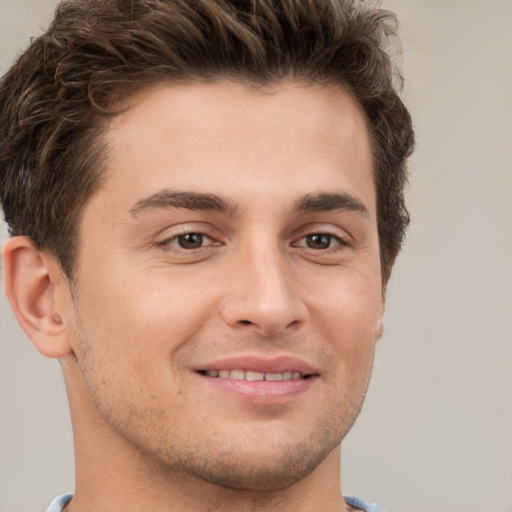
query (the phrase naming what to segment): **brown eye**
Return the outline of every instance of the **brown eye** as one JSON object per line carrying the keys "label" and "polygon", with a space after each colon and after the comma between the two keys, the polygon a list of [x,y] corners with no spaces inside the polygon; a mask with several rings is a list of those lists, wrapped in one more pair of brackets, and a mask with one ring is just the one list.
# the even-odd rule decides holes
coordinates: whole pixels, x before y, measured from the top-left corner
{"label": "brown eye", "polygon": [[186,233],[188,234],[181,235],[176,238],[177,243],[181,248],[186,249],[197,249],[202,247],[204,239],[204,235],[199,233]]}
{"label": "brown eye", "polygon": [[334,237],[332,235],[324,234],[311,234],[306,237],[306,244],[308,248],[315,249],[326,249],[330,248]]}

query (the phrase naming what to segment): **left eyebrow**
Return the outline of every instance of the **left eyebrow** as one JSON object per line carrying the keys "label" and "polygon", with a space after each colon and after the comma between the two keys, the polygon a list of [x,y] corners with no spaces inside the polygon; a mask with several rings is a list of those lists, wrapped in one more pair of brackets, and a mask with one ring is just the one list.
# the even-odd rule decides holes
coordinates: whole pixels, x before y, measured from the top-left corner
{"label": "left eyebrow", "polygon": [[358,199],[350,194],[342,193],[321,193],[317,194],[308,194],[298,201],[294,206],[293,210],[298,213],[305,212],[319,212],[324,211],[337,210],[362,213],[366,218],[370,219],[370,214],[366,206]]}

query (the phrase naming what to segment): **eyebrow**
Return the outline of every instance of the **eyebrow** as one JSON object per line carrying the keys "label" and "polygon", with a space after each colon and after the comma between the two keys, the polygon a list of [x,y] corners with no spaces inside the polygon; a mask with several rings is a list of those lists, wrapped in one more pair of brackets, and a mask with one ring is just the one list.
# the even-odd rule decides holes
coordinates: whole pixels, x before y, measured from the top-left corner
{"label": "eyebrow", "polygon": [[317,194],[308,194],[297,202],[294,207],[294,212],[316,212],[337,210],[362,213],[365,217],[370,218],[370,214],[366,206],[358,198],[346,193],[321,193]]}
{"label": "eyebrow", "polygon": [[239,209],[234,204],[214,194],[165,190],[163,190],[140,200],[129,210],[132,215],[137,215],[147,210],[171,208],[180,208],[194,210],[216,211],[230,215],[234,215]]}
{"label": "eyebrow", "polygon": [[[191,210],[215,211],[233,216],[240,210],[237,205],[215,194],[180,191],[176,191],[165,189],[140,200],[130,209],[130,213],[135,216],[147,210],[173,208],[181,208]],[[317,194],[307,194],[295,203],[292,210],[297,213],[316,212],[337,210],[362,213],[365,217],[370,218],[369,211],[360,200],[347,193],[319,193]]]}

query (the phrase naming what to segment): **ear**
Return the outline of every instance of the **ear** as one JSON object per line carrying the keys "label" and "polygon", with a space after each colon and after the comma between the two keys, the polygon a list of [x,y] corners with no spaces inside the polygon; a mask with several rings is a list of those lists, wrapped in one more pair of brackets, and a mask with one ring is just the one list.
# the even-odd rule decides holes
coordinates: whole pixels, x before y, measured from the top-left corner
{"label": "ear", "polygon": [[379,315],[376,332],[376,336],[375,338],[377,342],[382,338],[384,330],[384,318],[386,302],[386,287],[383,287],[380,305],[379,311]]}
{"label": "ear", "polygon": [[4,284],[7,297],[19,323],[38,351],[45,356],[52,358],[60,358],[72,352],[66,325],[66,299],[69,304],[69,284],[55,259],[36,249],[30,239],[26,237],[13,237],[4,245],[3,254]]}

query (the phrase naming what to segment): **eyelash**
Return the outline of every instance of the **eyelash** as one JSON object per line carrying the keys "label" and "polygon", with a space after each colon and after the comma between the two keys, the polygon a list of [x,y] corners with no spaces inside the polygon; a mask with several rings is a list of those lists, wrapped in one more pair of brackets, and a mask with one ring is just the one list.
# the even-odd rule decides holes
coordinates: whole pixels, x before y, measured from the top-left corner
{"label": "eyelash", "polygon": [[[178,234],[159,243],[159,245],[169,250],[171,248],[179,250],[183,250],[188,252],[197,251],[211,246],[220,245],[220,243],[216,243],[211,237],[204,233],[200,232],[191,231]],[[320,252],[341,250],[343,248],[349,246],[348,241],[340,236],[324,232],[312,232],[301,237],[298,241],[291,244],[294,247],[302,247]],[[314,237],[328,238],[328,247],[318,248],[311,247],[308,245],[308,239]],[[199,238],[200,247],[184,247],[180,242],[186,237],[190,237],[195,236]],[[205,239],[211,240],[208,245],[204,245],[203,243]],[[334,240],[337,244],[338,248],[330,246]],[[304,240],[306,245],[300,245],[300,242]]]}
{"label": "eyelash", "polygon": [[[291,245],[298,247],[302,247],[316,251],[322,252],[327,251],[333,251],[340,250],[344,248],[350,246],[347,240],[337,235],[331,233],[325,232],[312,232],[305,235],[299,239],[299,241]],[[308,246],[308,239],[313,237],[319,237],[328,239],[328,247],[320,248],[316,248]],[[337,242],[337,246],[331,247],[333,241]],[[299,245],[299,242],[303,241],[304,240],[306,245]]]}
{"label": "eyelash", "polygon": [[[204,233],[197,231],[191,231],[178,234],[166,239],[159,243],[160,246],[168,250],[172,247],[173,249],[178,250],[191,251],[189,252],[200,250],[211,245],[221,245],[215,242],[211,237]],[[191,247],[187,248],[180,245],[179,240],[189,236],[195,236],[200,237],[201,241],[200,247]],[[202,245],[205,239],[209,239],[212,243],[206,246]],[[176,244],[172,243],[176,241]]]}

